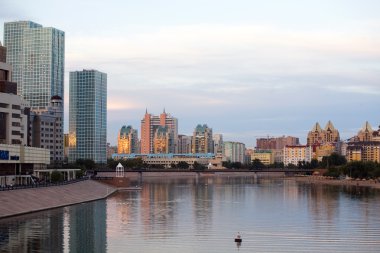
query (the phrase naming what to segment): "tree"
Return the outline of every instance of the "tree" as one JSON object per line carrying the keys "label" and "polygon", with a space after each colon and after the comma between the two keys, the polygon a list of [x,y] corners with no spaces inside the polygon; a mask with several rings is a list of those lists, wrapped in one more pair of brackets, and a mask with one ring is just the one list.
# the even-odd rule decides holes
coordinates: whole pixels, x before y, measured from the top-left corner
{"label": "tree", "polygon": [[253,169],[261,169],[267,167],[258,159],[254,159],[251,164],[250,168]]}
{"label": "tree", "polygon": [[297,167],[297,166],[291,163],[289,163],[289,165],[288,163],[286,167],[289,169],[296,169]]}
{"label": "tree", "polygon": [[271,168],[284,168],[284,163],[282,162],[276,162],[274,163],[269,165],[268,167]]}
{"label": "tree", "polygon": [[229,161],[223,161],[222,164],[222,166],[228,169],[231,169],[232,167],[232,163]]}
{"label": "tree", "polygon": [[242,167],[242,163],[240,162],[235,162],[231,163],[232,168],[235,169],[241,169]]}
{"label": "tree", "polygon": [[193,165],[193,169],[196,170],[204,170],[207,168],[205,166],[195,161]]}
{"label": "tree", "polygon": [[180,161],[177,165],[178,168],[183,169],[188,169],[189,168],[189,164],[188,163],[184,161]]}
{"label": "tree", "polygon": [[326,156],[322,158],[321,166],[325,168],[344,165],[348,162],[347,161],[345,157],[346,156],[338,155],[340,154],[333,152],[330,156]]}
{"label": "tree", "polygon": [[75,161],[77,162],[76,163],[87,170],[94,169],[96,168],[96,164],[93,160],[89,159],[79,159]]}
{"label": "tree", "polygon": [[56,170],[54,170],[51,174],[51,182],[55,182],[54,183],[63,181],[63,174],[60,172]]}

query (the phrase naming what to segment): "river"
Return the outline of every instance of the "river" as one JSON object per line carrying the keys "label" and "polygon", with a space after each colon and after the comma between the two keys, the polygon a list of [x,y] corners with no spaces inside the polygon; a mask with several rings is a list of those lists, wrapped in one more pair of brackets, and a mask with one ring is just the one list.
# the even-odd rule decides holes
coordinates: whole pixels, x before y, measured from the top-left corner
{"label": "river", "polygon": [[[380,191],[368,188],[321,185],[313,185],[297,182],[291,179],[279,179],[244,177],[210,176],[197,178],[144,178],[141,191],[132,191],[118,192],[107,199],[35,213],[0,220],[0,252],[148,252],[183,253],[238,252],[380,252]],[[234,237],[239,231],[244,241],[238,246],[234,241]]]}

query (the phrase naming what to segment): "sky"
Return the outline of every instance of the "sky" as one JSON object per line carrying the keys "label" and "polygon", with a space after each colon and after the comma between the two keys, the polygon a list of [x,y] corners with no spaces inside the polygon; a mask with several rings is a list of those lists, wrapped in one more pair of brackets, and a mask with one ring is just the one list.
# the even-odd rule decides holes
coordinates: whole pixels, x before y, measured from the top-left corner
{"label": "sky", "polygon": [[65,131],[68,132],[69,72],[85,69],[95,69],[108,74],[108,109],[107,142],[116,145],[118,130],[124,125],[131,125],[140,132],[140,125],[146,109],[152,114],[159,115],[164,109],[179,120],[179,133],[191,135],[197,124],[207,124],[216,133],[222,133],[225,141],[241,141],[248,147],[255,147],[255,138],[288,135],[299,137],[301,142],[305,144],[307,134],[318,121],[323,128],[330,119],[344,140],[356,134],[367,120],[376,130],[380,123],[380,1],[376,0],[203,0],[119,0],[74,0],[57,1],[51,0],[0,0],[0,41],[3,41],[3,22],[29,19],[46,27],[53,27],[65,31]]}

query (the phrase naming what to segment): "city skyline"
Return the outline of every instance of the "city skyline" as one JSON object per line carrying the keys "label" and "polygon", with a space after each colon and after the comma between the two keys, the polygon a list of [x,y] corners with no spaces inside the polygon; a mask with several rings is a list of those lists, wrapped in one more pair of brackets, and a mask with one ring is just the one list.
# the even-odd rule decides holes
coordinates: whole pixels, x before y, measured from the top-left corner
{"label": "city skyline", "polygon": [[[356,134],[365,121],[369,121],[375,128],[379,123],[378,98],[380,94],[379,75],[380,51],[377,46],[380,39],[378,14],[380,3],[368,0],[364,1],[310,1],[306,3],[298,1],[288,1],[280,3],[273,1],[234,1],[180,2],[166,1],[158,3],[117,1],[111,4],[98,1],[75,3],[70,1],[58,2],[47,12],[45,5],[49,1],[5,1],[0,12],[1,23],[20,20],[29,20],[64,31],[66,40],[65,93],[65,132],[68,132],[68,72],[89,67],[108,73],[108,143],[116,144],[118,131],[123,124],[138,128],[141,117],[146,108],[153,113],[159,113],[164,108],[179,119],[179,134],[191,135],[195,125],[202,122],[211,125],[215,133],[222,133],[225,140],[244,142],[249,147],[253,147],[256,138],[268,135],[273,136],[291,135],[299,137],[301,142],[305,144],[308,131],[317,122],[333,121],[336,128],[340,130],[341,138],[346,139]],[[60,14],[70,11],[70,21]],[[3,30],[1,26],[0,39],[4,45]],[[95,18],[100,15],[105,16],[102,20]]]}

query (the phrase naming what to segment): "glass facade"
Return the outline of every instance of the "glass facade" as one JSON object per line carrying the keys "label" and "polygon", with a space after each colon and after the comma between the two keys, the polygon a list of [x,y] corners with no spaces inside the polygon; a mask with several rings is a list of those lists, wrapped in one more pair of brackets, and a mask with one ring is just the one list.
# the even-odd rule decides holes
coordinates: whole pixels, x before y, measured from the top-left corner
{"label": "glass facade", "polygon": [[45,28],[40,25],[30,21],[19,21],[17,22],[7,22],[4,26],[4,44],[7,49],[7,62],[13,66],[12,81],[18,83],[18,95],[20,95],[29,102],[32,108],[39,108],[49,106],[51,101],[51,97],[57,95],[64,99],[64,46],[65,37],[64,32],[54,28],[49,27]]}
{"label": "glass facade", "polygon": [[84,70],[80,71],[70,72],[70,88],[69,92],[70,96],[69,109],[69,162],[74,162],[78,159],[91,159],[98,163],[106,163],[106,137],[107,131],[106,127],[107,121],[107,74],[94,70]]}

